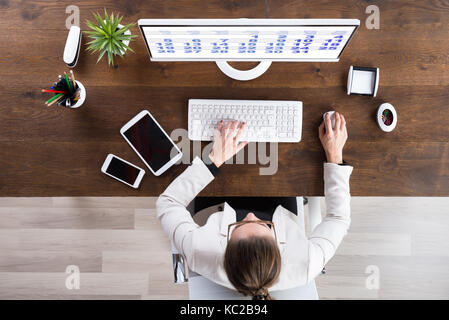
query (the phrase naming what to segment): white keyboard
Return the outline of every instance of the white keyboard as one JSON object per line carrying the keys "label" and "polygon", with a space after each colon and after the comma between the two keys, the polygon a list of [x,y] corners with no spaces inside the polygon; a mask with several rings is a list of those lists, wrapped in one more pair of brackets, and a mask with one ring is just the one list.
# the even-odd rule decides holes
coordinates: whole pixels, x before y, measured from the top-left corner
{"label": "white keyboard", "polygon": [[212,141],[216,129],[220,120],[229,121],[236,120],[246,123],[246,129],[240,141],[257,142],[298,142],[301,140],[302,124],[302,101],[296,101],[247,100],[220,100],[198,99],[189,99],[188,122],[188,134],[190,140]]}

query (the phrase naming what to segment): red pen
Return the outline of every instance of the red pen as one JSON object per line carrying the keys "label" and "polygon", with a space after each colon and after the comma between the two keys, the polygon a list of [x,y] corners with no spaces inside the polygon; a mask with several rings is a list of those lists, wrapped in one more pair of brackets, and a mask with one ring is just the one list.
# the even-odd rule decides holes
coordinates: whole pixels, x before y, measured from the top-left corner
{"label": "red pen", "polygon": [[42,89],[42,92],[55,93],[69,93],[66,91],[52,90],[46,89]]}

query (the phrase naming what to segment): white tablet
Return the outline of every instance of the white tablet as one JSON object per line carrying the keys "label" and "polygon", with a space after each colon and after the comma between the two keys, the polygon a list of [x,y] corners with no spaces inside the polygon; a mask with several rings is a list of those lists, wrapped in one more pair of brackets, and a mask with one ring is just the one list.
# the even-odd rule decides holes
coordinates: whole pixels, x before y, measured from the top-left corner
{"label": "white tablet", "polygon": [[121,128],[120,132],[125,139],[148,167],[154,175],[159,176],[179,160],[182,158],[182,153],[150,113],[148,110],[143,110]]}

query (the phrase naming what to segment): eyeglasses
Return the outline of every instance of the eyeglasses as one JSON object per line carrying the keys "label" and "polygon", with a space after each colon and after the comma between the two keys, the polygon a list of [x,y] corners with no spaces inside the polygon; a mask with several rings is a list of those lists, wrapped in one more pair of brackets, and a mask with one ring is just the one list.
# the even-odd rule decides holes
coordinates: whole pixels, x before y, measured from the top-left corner
{"label": "eyeglasses", "polygon": [[273,230],[275,237],[276,242],[277,240],[277,239],[275,227],[273,222],[272,221],[256,220],[257,221],[252,220],[250,221],[241,221],[228,225],[227,239],[228,243],[230,239],[230,235],[232,234],[231,229],[232,228],[234,227],[233,231],[240,226],[245,224],[252,223],[256,223],[266,227],[271,226]]}

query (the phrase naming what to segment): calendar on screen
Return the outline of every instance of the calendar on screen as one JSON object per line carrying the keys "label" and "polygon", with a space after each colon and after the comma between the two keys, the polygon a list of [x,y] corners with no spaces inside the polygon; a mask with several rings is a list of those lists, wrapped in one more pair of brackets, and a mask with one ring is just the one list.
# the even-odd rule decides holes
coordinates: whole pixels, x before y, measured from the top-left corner
{"label": "calendar on screen", "polygon": [[153,59],[162,60],[180,59],[185,60],[215,60],[219,59],[230,60],[305,60],[338,59],[357,26],[225,26],[142,26],[142,31]]}

